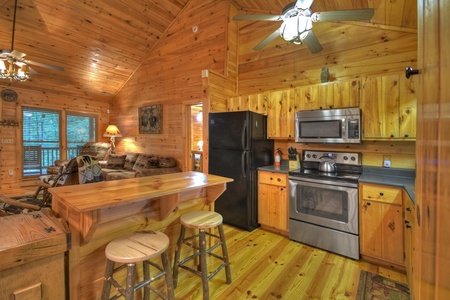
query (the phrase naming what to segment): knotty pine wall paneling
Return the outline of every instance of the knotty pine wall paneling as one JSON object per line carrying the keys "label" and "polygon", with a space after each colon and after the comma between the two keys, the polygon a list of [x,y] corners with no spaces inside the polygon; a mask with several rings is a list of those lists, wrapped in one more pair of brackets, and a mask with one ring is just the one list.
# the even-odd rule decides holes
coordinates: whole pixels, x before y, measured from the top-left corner
{"label": "knotty pine wall paneling", "polygon": [[[121,130],[123,138],[117,139],[117,152],[135,151],[172,156],[177,160],[182,171],[187,169],[185,157],[190,149],[184,149],[186,144],[185,125],[185,116],[182,109],[185,103],[201,103],[209,98],[204,94],[213,90],[206,91],[202,80],[202,70],[209,70],[225,75],[230,68],[229,76],[236,76],[236,67],[228,64],[229,57],[233,57],[233,53],[225,51],[230,44],[227,32],[229,24],[230,3],[226,1],[207,1],[193,0],[187,5],[170,26],[149,54],[147,58],[116,96],[111,109],[111,119]],[[151,104],[163,104],[163,125],[161,134],[138,134],[138,108]],[[211,109],[216,110],[214,101],[210,104],[202,103],[206,114]],[[220,110],[226,110],[226,96],[223,106]],[[194,33],[193,26],[197,26],[198,30]]]}

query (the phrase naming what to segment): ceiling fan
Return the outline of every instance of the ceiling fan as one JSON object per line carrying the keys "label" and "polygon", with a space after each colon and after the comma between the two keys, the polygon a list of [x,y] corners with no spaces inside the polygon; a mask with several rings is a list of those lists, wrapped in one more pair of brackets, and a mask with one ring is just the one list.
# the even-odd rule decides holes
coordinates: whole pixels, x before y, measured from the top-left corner
{"label": "ceiling fan", "polygon": [[[37,62],[23,59],[27,55],[21,52],[14,49],[14,39],[16,19],[17,4],[17,0],[15,0],[13,23],[12,30],[11,49],[0,49],[0,78],[8,78],[11,80],[22,81],[26,81],[29,77],[29,73],[33,74],[37,74],[37,72],[27,65],[34,65],[47,68],[53,69],[59,71],[64,71],[64,68],[60,67]],[[4,63],[7,62],[8,66],[9,67]]]}
{"label": "ceiling fan", "polygon": [[322,50],[321,45],[312,31],[312,22],[328,22],[339,21],[362,20],[370,20],[374,14],[374,8],[365,9],[343,10],[323,12],[318,12],[312,13],[310,8],[314,0],[298,0],[287,5],[283,10],[282,15],[238,15],[234,16],[233,20],[238,21],[248,20],[253,21],[259,20],[264,21],[283,21],[282,25],[252,49],[257,50],[261,50],[272,41],[279,36],[285,41],[297,44],[305,44],[309,49],[311,53],[316,53]]}

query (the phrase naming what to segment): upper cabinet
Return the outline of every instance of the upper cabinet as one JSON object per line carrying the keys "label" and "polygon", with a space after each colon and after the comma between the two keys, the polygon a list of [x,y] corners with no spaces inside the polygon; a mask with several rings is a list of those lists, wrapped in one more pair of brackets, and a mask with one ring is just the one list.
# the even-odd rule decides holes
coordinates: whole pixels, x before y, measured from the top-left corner
{"label": "upper cabinet", "polygon": [[414,76],[408,79],[402,74],[373,77],[367,77],[363,79],[361,93],[361,103],[363,127],[363,139],[390,139],[415,140],[416,134],[416,100]]}

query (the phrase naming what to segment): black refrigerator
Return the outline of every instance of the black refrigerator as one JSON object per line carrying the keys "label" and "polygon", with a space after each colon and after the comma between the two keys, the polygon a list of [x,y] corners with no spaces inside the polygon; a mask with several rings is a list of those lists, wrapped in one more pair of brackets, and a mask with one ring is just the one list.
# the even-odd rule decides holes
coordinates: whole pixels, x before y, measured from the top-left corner
{"label": "black refrigerator", "polygon": [[267,140],[267,120],[266,116],[248,111],[235,112],[209,113],[209,148],[208,169],[210,174],[233,178],[233,182],[228,183],[225,191],[215,202],[215,211],[223,215],[224,223],[235,227],[251,231],[258,227],[258,217],[257,167],[273,164],[274,140]]}

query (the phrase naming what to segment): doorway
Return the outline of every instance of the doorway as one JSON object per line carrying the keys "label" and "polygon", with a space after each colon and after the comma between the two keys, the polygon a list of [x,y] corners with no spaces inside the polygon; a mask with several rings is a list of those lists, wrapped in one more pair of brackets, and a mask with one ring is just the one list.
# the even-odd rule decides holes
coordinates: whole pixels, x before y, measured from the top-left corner
{"label": "doorway", "polygon": [[194,171],[203,172],[203,109],[202,104],[196,104],[190,106],[190,134],[189,143],[190,155],[189,153],[191,163],[190,164],[190,170]]}

